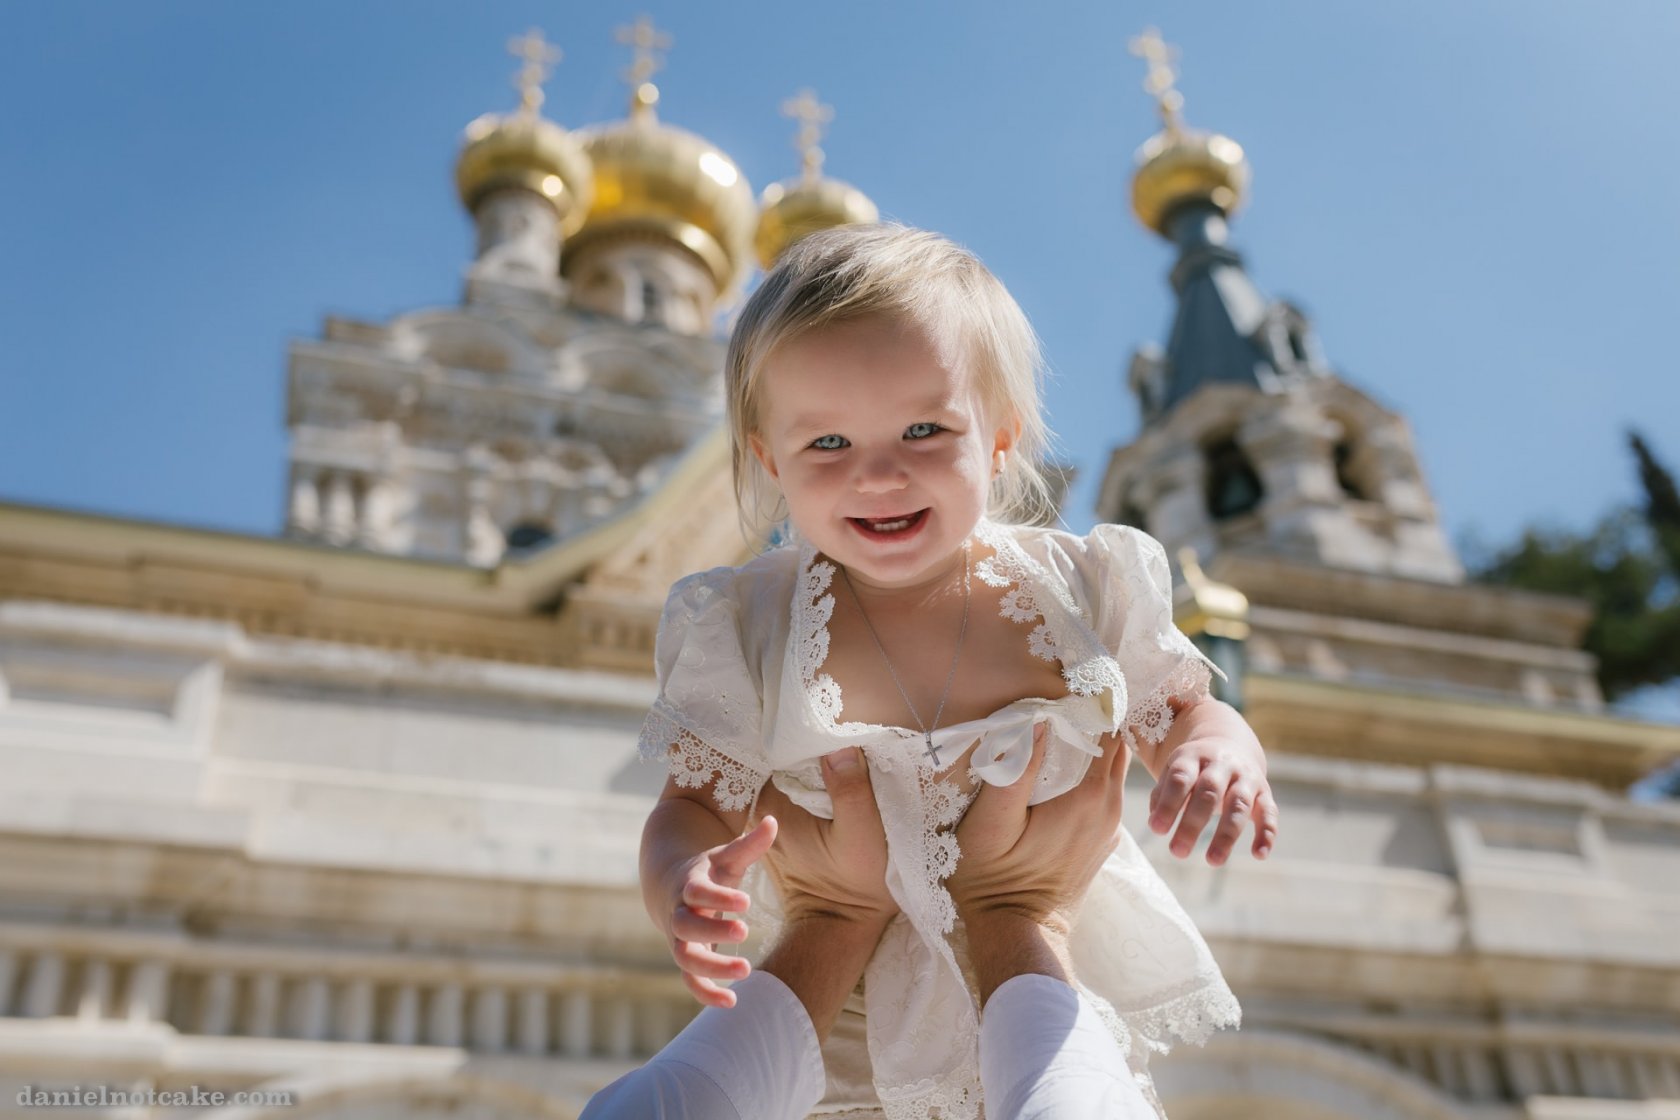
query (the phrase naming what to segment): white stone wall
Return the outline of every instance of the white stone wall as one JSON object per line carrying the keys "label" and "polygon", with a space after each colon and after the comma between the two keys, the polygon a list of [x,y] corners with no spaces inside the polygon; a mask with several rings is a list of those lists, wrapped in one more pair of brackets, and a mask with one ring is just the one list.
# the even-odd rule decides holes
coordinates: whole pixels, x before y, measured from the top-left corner
{"label": "white stone wall", "polygon": [[[637,835],[661,774],[633,762],[634,736],[653,689],[647,678],[480,662],[246,635],[232,624],[38,602],[0,602],[0,1092],[47,1080],[300,1086],[316,1116],[432,1115],[454,1103],[490,1116],[568,1115],[591,1091],[666,1041],[694,1012],[642,910],[634,882]],[[1680,1097],[1680,808],[1634,804],[1583,784],[1459,767],[1387,766],[1277,755],[1270,762],[1285,822],[1275,858],[1217,868],[1169,856],[1163,840],[1136,826],[1140,841],[1206,933],[1246,1007],[1250,1031],[1163,1063],[1162,1086],[1178,1118],[1266,1112],[1295,1075],[1290,1116],[1573,1116],[1571,1100],[1630,1103]],[[1143,805],[1149,778],[1136,767],[1128,805]]]}

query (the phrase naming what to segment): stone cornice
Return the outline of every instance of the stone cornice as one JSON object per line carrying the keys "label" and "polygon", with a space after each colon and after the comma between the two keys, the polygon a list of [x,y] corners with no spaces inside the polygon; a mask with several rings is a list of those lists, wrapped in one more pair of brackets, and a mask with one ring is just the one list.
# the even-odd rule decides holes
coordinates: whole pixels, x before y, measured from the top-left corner
{"label": "stone cornice", "polygon": [[1572,649],[1577,649],[1593,614],[1590,604],[1583,600],[1480,584],[1450,584],[1330,567],[1263,555],[1224,550],[1207,565],[1209,577],[1238,587],[1254,605],[1400,624],[1418,628]]}
{"label": "stone cornice", "polygon": [[1618,793],[1653,770],[1680,757],[1680,726],[1649,723],[1618,717],[1432,692],[1253,672],[1245,678],[1245,714],[1269,749],[1303,754],[1412,765],[1444,763],[1583,780]]}
{"label": "stone cornice", "polygon": [[[39,599],[235,620],[252,634],[273,633],[368,645],[423,649],[500,660],[569,665],[576,657],[575,637],[555,623],[554,608],[589,570],[639,538],[647,526],[693,515],[697,494],[712,492],[729,473],[727,435],[720,428],[700,440],[650,496],[624,512],[548,549],[512,557],[492,569],[87,513],[0,502],[0,598]],[[656,610],[665,586],[646,590]]]}

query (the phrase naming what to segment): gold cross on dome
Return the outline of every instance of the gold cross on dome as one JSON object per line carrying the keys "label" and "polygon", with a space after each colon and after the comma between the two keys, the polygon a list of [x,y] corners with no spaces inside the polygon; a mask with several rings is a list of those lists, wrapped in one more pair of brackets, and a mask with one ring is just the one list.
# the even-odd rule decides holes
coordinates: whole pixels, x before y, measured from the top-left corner
{"label": "gold cross on dome", "polygon": [[509,40],[507,50],[525,63],[512,82],[521,94],[520,113],[535,116],[545,99],[541,86],[552,67],[562,59],[562,52],[556,47],[546,42],[540,30],[533,27],[522,37]]}
{"label": "gold cross on dome", "polygon": [[623,76],[632,89],[632,113],[650,110],[658,97],[657,88],[652,86],[649,79],[664,66],[659,53],[670,49],[673,44],[672,36],[658,30],[650,18],[643,14],[632,24],[614,29],[617,42],[632,47],[632,61],[630,67],[623,72]]}
{"label": "gold cross on dome", "polygon": [[1181,127],[1179,113],[1183,101],[1181,93],[1174,88],[1177,74],[1172,65],[1178,54],[1177,49],[1163,41],[1157,28],[1150,27],[1127,43],[1129,52],[1135,56],[1145,59],[1148,64],[1148,72],[1143,84],[1145,89],[1157,99],[1164,124],[1168,131],[1177,132]]}
{"label": "gold cross on dome", "polygon": [[818,101],[813,91],[807,88],[800,91],[797,96],[783,102],[781,109],[782,115],[801,122],[793,145],[801,154],[803,177],[808,181],[817,179],[825,154],[819,145],[824,133],[824,126],[832,121],[834,116],[832,107]]}

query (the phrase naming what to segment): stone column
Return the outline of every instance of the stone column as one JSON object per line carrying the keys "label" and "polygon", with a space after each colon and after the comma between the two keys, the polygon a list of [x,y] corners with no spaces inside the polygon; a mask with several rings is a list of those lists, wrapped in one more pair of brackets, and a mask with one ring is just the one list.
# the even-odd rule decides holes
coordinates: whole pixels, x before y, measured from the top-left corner
{"label": "stone column", "polygon": [[414,984],[405,983],[398,986],[394,994],[388,1021],[385,1041],[399,1045],[412,1045],[417,1041],[419,1024],[419,992]]}
{"label": "stone column", "polygon": [[486,567],[494,565],[505,550],[505,538],[496,523],[492,507],[495,483],[489,472],[494,469],[495,457],[487,451],[476,449],[468,455],[467,468],[469,473],[465,483],[466,515],[463,531],[463,543],[466,563]]}
{"label": "stone column", "polygon": [[1349,563],[1362,569],[1377,566],[1371,557],[1360,557],[1372,544],[1357,538],[1350,518],[1340,510],[1345,500],[1335,474],[1334,449],[1342,428],[1311,401],[1292,396],[1267,399],[1263,410],[1252,414],[1237,431],[1237,441],[1262,479],[1264,491],[1260,508],[1268,541],[1293,548],[1300,556],[1330,563]]}
{"label": "stone column", "polygon": [[11,1000],[10,995],[17,973],[17,953],[10,949],[0,948],[0,1016],[5,1016],[11,1013]]}
{"label": "stone column", "polygon": [[132,1023],[160,1022],[165,1020],[167,1012],[168,984],[171,970],[165,962],[156,960],[138,961],[132,968],[129,977],[126,1018]]}
{"label": "stone column", "polygon": [[1559,1048],[1547,1046],[1541,1050],[1540,1055],[1547,1075],[1551,1083],[1551,1095],[1568,1096],[1580,1095],[1577,1080],[1572,1073],[1567,1056]]}
{"label": "stone column", "polygon": [[529,1055],[538,1055],[547,1052],[549,1043],[547,1018],[548,1010],[548,992],[539,988],[526,988],[519,996],[516,1042],[518,1052]]}
{"label": "stone column", "polygon": [[110,1010],[112,981],[112,970],[108,961],[97,958],[90,958],[85,962],[78,1000],[77,1017],[85,1021],[97,1021],[106,1017]]}
{"label": "stone column", "polygon": [[507,999],[505,990],[498,987],[478,989],[473,995],[473,1025],[471,1046],[476,1052],[499,1053],[506,1048]]}
{"label": "stone column", "polygon": [[592,1049],[592,1014],[590,993],[583,990],[570,990],[563,993],[559,1001],[560,1041],[561,1051],[565,1056],[579,1058],[588,1056]]}
{"label": "stone column", "polygon": [[325,976],[314,975],[303,979],[295,984],[292,993],[290,1021],[289,1026],[293,1037],[305,1040],[318,1041],[326,1038],[330,991]]}
{"label": "stone column", "polygon": [[627,1059],[634,1053],[634,1002],[627,996],[622,995],[608,1004],[606,1019],[606,1053],[614,1059]]}
{"label": "stone column", "polygon": [[55,951],[44,950],[34,956],[30,966],[21,1002],[21,1015],[28,1018],[44,1018],[56,1016],[62,995],[65,976],[65,966],[63,958]]}
{"label": "stone column", "polygon": [[217,970],[208,976],[201,998],[198,1027],[198,1033],[211,1036],[225,1036],[232,1027],[236,993],[236,979],[233,974],[223,970]]}
{"label": "stone column", "polygon": [[1176,446],[1145,468],[1138,485],[1150,534],[1160,540],[1170,556],[1187,544],[1205,558],[1214,548],[1213,526],[1207,510],[1206,493],[1206,464],[1200,450],[1193,446]]}
{"label": "stone column", "polygon": [[343,985],[340,992],[334,1037],[345,1042],[364,1043],[372,1041],[374,1004],[374,993],[372,981],[366,978],[356,978]]}
{"label": "stone column", "polygon": [[362,547],[377,550],[384,546],[388,534],[386,530],[391,506],[390,487],[383,479],[370,478],[365,481],[359,517],[356,524],[355,543]]}
{"label": "stone column", "polygon": [[1460,1053],[1470,1099],[1476,1101],[1494,1102],[1500,1099],[1500,1091],[1494,1063],[1489,1052],[1481,1047],[1471,1044]]}
{"label": "stone column", "polygon": [[313,473],[300,466],[294,473],[289,511],[289,529],[295,533],[311,536],[319,532],[321,519],[321,496]]}
{"label": "stone column", "polygon": [[334,471],[327,476],[321,530],[322,537],[330,543],[341,545],[350,543],[354,538],[356,530],[356,505],[351,477],[343,471]]}
{"label": "stone column", "polygon": [[1505,1051],[1505,1063],[1513,1089],[1518,1097],[1524,1099],[1544,1093],[1545,1089],[1544,1074],[1533,1050],[1513,1047]]}
{"label": "stone column", "polygon": [[276,1038],[280,1006],[280,979],[275,973],[263,972],[250,977],[250,1003],[247,1009],[245,1034],[259,1038]]}
{"label": "stone column", "polygon": [[464,997],[463,988],[457,983],[447,982],[440,984],[431,992],[426,1016],[426,1042],[435,1045],[455,1047],[462,1045],[462,1024]]}

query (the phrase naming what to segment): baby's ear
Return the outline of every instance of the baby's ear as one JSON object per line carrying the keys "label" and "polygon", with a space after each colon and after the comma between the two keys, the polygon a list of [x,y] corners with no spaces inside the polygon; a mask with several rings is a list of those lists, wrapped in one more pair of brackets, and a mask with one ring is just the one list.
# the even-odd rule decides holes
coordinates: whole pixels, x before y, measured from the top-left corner
{"label": "baby's ear", "polygon": [[1023,429],[1023,424],[1018,414],[1011,410],[1001,420],[994,433],[994,455],[998,452],[1013,452]]}
{"label": "baby's ear", "polygon": [[749,448],[754,456],[772,479],[778,479],[778,473],[773,460],[758,433],[749,433],[747,437]]}

